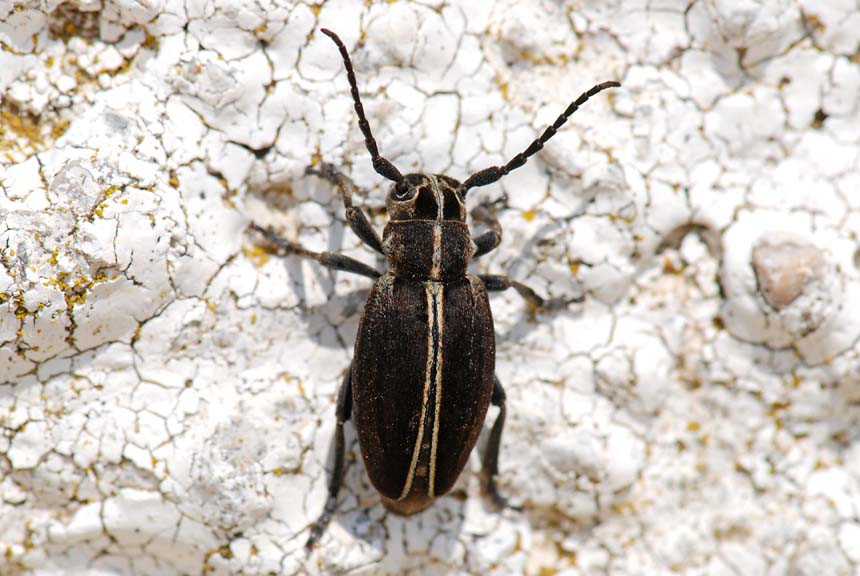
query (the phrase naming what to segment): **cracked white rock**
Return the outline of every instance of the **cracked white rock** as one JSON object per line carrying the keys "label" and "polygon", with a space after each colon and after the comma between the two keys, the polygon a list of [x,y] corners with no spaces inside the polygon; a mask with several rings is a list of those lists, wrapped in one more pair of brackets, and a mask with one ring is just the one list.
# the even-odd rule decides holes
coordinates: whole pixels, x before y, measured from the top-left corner
{"label": "cracked white rock", "polygon": [[[0,518],[0,573],[222,574],[299,573],[733,573],[848,574],[859,571],[857,523],[860,399],[860,256],[860,151],[856,3],[782,0],[553,3],[540,0],[494,3],[337,0],[318,3],[157,0],[0,2]],[[303,172],[318,157],[343,167],[361,188],[355,203],[378,209],[389,186],[374,172],[357,124],[339,54],[318,28],[337,30],[352,53],[360,92],[381,152],[403,170],[443,172],[457,178],[504,161],[527,145],[576,95],[598,81],[617,79],[625,85],[588,102],[530,162],[497,184],[470,192],[469,203],[505,197],[502,246],[474,264],[480,273],[507,273],[552,296],[586,295],[585,304],[533,317],[514,293],[493,296],[499,376],[509,397],[498,482],[504,495],[525,509],[496,511],[480,496],[478,476],[482,443],[453,492],[421,515],[405,519],[387,513],[367,481],[349,423],[346,483],[335,519],[309,562],[302,549],[309,525],[325,505],[335,392],[349,358],[368,281],[263,253],[244,232],[249,220],[275,225],[313,249],[339,251],[380,266],[347,229],[336,190]],[[373,209],[372,223],[380,230],[386,218]]]}
{"label": "cracked white rock", "polygon": [[[856,278],[847,273],[854,264],[844,261],[834,261],[834,257],[846,252],[851,240],[838,238],[831,230],[812,231],[810,220],[800,213],[792,214],[757,211],[742,213],[735,224],[724,235],[722,280],[726,298],[724,313],[727,328],[739,338],[777,348],[795,347],[806,361],[813,364],[827,361],[849,350],[860,338],[860,322],[847,303],[860,287]],[[847,244],[834,254],[828,254],[815,244],[816,235],[822,244],[836,247],[841,243]]]}

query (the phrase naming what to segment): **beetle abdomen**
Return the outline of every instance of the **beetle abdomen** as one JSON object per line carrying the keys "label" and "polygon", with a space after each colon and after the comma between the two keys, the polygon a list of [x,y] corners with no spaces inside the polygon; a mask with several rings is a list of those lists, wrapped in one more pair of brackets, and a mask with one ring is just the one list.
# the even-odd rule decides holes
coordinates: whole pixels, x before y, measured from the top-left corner
{"label": "beetle abdomen", "polygon": [[385,497],[387,505],[399,512],[409,514],[424,508],[436,497],[450,490],[464,466],[480,432],[492,393],[494,368],[494,331],[486,290],[478,277],[468,276],[445,282],[421,281],[399,278],[389,273],[379,279],[370,293],[357,337],[352,373],[353,417],[365,467],[374,486]]}

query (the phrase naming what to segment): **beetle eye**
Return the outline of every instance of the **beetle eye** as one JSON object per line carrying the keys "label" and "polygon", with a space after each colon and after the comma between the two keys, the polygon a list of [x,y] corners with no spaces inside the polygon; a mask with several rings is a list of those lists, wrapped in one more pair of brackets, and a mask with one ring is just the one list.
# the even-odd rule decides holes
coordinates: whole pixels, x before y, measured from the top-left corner
{"label": "beetle eye", "polygon": [[416,192],[415,188],[410,186],[404,182],[400,182],[395,185],[393,192],[393,196],[395,200],[402,201],[408,200],[415,196]]}

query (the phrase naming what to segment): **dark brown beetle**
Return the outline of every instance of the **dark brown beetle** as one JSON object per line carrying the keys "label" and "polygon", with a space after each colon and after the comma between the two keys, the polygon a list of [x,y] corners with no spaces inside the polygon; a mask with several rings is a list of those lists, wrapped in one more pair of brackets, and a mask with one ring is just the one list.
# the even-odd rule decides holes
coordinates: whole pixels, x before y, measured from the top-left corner
{"label": "dark brown beetle", "polygon": [[365,469],[387,508],[404,516],[419,512],[452,488],[476,442],[491,403],[501,409],[491,431],[482,471],[486,493],[498,504],[504,504],[495,487],[500,441],[506,413],[505,393],[494,373],[495,353],[494,327],[487,292],[513,288],[535,308],[553,307],[570,301],[547,301],[526,286],[505,276],[467,274],[468,262],[495,249],[501,241],[501,225],[485,204],[472,209],[471,216],[490,230],[472,240],[466,220],[465,198],[469,189],[494,183],[537,153],[576,110],[599,91],[621,85],[613,81],[598,84],[575,100],[537,140],[506,164],[481,170],[461,183],[447,175],[403,174],[388,160],[380,156],[363,109],[348,51],[337,35],[326,29],[320,30],[335,42],[343,59],[360,128],[376,172],[394,182],[386,200],[389,220],[380,239],[362,210],[352,205],[353,183],[329,163],[309,168],[307,172],[329,180],[341,191],[348,225],[364,243],[385,256],[389,269],[384,274],[347,256],[326,252],[316,253],[280,237],[272,230],[253,226],[284,253],[311,258],[330,268],[361,274],[375,279],[359,326],[353,361],[338,392],[334,463],[325,511],[312,528],[307,544],[309,548],[318,540],[334,512],[343,476],[344,450],[343,423],[353,417]]}

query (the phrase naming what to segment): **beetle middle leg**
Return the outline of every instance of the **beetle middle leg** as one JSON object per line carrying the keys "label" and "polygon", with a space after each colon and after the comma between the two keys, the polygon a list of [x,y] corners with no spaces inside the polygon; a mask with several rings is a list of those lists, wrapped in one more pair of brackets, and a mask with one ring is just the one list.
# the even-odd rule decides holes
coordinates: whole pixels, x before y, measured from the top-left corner
{"label": "beetle middle leg", "polygon": [[355,234],[367,245],[379,253],[383,253],[381,240],[377,232],[371,225],[362,209],[352,206],[352,195],[358,189],[350,178],[338,169],[335,165],[323,162],[316,166],[307,166],[305,174],[316,175],[335,185],[338,189],[344,204],[347,223]]}
{"label": "beetle middle leg", "polygon": [[344,434],[344,423],[351,418],[352,400],[351,380],[352,374],[352,364],[347,370],[338,392],[336,411],[337,421],[334,440],[334,461],[328,489],[328,496],[323,512],[311,528],[310,534],[306,543],[306,549],[310,550],[319,539],[330,522],[337,508],[337,496],[343,481],[344,471],[344,455],[345,451]]}
{"label": "beetle middle leg", "polygon": [[528,286],[503,275],[479,275],[485,286],[488,291],[503,291],[509,288],[514,288],[520,296],[528,302],[533,307],[537,309],[552,310],[562,308],[568,304],[581,302],[585,299],[581,296],[570,298],[555,298],[549,299],[541,296]]}
{"label": "beetle middle leg", "polygon": [[270,242],[276,246],[282,255],[294,255],[312,259],[329,268],[358,274],[375,279],[381,276],[380,272],[368,265],[344,255],[325,251],[321,252],[315,252],[308,249],[295,242],[287,240],[279,235],[270,227],[264,228],[256,224],[251,224],[250,227],[260,233]]}

